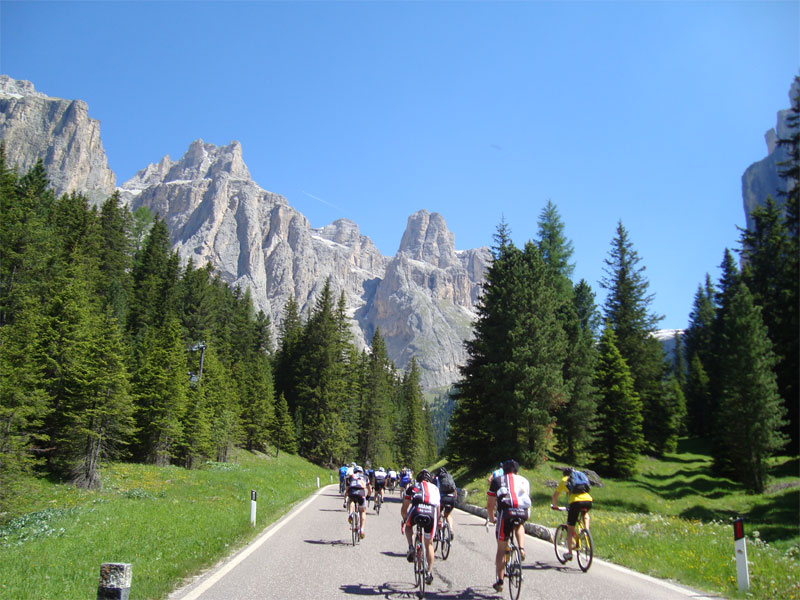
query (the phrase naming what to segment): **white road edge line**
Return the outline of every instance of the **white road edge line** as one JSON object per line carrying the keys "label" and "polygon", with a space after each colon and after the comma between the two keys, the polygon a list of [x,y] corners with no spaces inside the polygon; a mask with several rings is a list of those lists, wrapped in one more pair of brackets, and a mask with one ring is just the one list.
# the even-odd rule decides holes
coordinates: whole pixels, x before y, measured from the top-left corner
{"label": "white road edge line", "polygon": [[211,575],[185,596],[180,600],[196,600],[228,573],[262,545],[262,544],[296,516],[321,493],[329,486],[322,486],[309,497],[276,522],[270,525],[258,538]]}
{"label": "white road edge line", "polygon": [[[593,562],[601,563],[605,566],[623,573],[660,585],[694,600],[718,600],[723,597],[717,596],[706,596],[703,592],[686,587],[673,584],[665,580],[650,576],[630,569],[598,558],[594,558]],[[526,537],[531,539],[536,542],[552,547],[552,543],[526,533]],[[456,508],[453,510],[459,510],[463,513],[485,522],[484,518],[469,512]]]}

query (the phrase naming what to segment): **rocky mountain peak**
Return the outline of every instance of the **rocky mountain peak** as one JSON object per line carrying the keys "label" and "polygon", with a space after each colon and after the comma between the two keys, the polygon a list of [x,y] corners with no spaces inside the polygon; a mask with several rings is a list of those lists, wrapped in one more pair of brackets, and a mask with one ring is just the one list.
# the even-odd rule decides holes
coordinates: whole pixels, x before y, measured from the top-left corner
{"label": "rocky mountain peak", "polygon": [[413,260],[419,260],[443,268],[456,263],[454,235],[447,227],[445,220],[438,212],[430,213],[426,210],[419,210],[408,218],[407,227],[402,237],[398,252]]}
{"label": "rocky mountain peak", "polygon": [[[132,211],[144,205],[161,217],[169,228],[172,246],[185,264],[190,258],[196,266],[210,264],[225,283],[250,289],[255,307],[270,316],[275,336],[280,329],[285,307],[290,298],[298,303],[302,315],[307,317],[328,280],[335,295],[343,294],[356,345],[368,346],[376,330],[382,331],[390,358],[400,370],[417,358],[424,388],[447,386],[457,378],[465,357],[464,341],[471,337],[474,309],[491,255],[486,248],[455,252],[454,237],[441,214],[421,210],[410,216],[396,257],[384,257],[354,222],[343,218],[317,230],[311,227],[307,218],[291,206],[285,197],[266,191],[251,179],[239,141],[219,147],[199,139],[191,143],[183,156],[176,161],[167,156],[143,169],[117,189],[121,199]],[[35,91],[32,84],[1,77],[0,82],[0,139],[6,142],[9,161],[25,172],[42,157],[57,193],[76,190],[87,194],[96,203],[104,201],[116,188],[100,142],[98,122],[89,118],[86,102],[48,97]]]}
{"label": "rocky mountain peak", "polygon": [[35,90],[33,83],[25,80],[16,80],[6,75],[0,75],[0,97],[13,98],[33,97],[44,98],[48,98],[46,95]]}
{"label": "rocky mountain peak", "polygon": [[30,169],[41,159],[49,176],[51,187],[57,195],[73,192],[80,192],[86,195],[92,203],[100,204],[115,190],[115,174],[110,170],[100,136],[99,122],[89,117],[88,105],[83,100],[65,100],[51,97],[36,91],[31,82],[0,75],[0,139],[5,142],[8,164],[15,165],[22,174]]}

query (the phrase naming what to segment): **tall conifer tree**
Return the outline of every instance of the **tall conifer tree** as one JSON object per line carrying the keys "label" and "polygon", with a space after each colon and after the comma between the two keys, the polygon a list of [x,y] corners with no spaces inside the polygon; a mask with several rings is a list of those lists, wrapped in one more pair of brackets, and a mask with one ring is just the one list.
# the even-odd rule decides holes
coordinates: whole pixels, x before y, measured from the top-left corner
{"label": "tall conifer tree", "polygon": [[641,402],[634,388],[634,382],[627,364],[616,346],[616,336],[611,324],[607,323],[599,343],[599,361],[596,373],[596,385],[600,392],[600,398],[598,404],[598,426],[594,446],[595,461],[599,469],[610,475],[625,478],[630,477],[636,473],[639,454],[643,446]]}

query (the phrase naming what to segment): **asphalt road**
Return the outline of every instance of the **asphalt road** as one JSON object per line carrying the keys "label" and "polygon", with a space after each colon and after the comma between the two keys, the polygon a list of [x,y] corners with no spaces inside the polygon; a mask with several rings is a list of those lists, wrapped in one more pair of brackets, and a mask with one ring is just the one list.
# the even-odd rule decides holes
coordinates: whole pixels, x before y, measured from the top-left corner
{"label": "asphalt road", "polygon": [[[397,600],[416,597],[412,565],[405,560],[406,541],[400,530],[400,496],[396,493],[388,498],[378,516],[369,508],[365,527],[366,537],[356,546],[352,545],[345,512],[336,486],[327,486],[270,527],[254,542],[216,567],[170,595],[170,600],[265,600],[293,598],[308,600],[368,596]],[[556,600],[626,600],[630,599],[671,600],[701,599],[709,597],[684,587],[645,576],[596,559],[587,573],[581,572],[574,560],[562,566],[556,561],[552,545],[527,535],[521,598]],[[455,538],[449,558],[445,561],[438,555],[434,564],[434,582],[426,589],[426,599],[473,599],[508,598],[508,592],[497,593],[493,591],[495,540],[493,531],[487,532],[482,518],[457,510],[453,512]]]}

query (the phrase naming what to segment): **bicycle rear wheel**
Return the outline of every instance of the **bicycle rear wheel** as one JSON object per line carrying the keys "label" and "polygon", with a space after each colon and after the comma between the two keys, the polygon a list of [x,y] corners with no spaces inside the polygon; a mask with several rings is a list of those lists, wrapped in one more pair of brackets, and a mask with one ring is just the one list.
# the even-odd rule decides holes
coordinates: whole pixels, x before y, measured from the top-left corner
{"label": "bicycle rear wheel", "polygon": [[425,571],[426,567],[425,562],[425,549],[421,539],[422,536],[418,532],[415,544],[415,559],[414,563],[415,575],[415,586],[420,590],[419,594],[420,598],[424,597],[425,583]]}
{"label": "bicycle rear wheel", "polygon": [[378,496],[375,501],[375,505],[374,503],[376,515],[379,515],[382,504],[382,496]]}
{"label": "bicycle rear wheel", "polygon": [[353,521],[351,527],[352,543],[354,547],[358,542],[359,538],[360,516],[358,510],[356,510],[353,515]]}
{"label": "bicycle rear wheel", "polygon": [[506,567],[506,582],[508,586],[509,593],[511,600],[517,600],[521,591],[522,577],[521,555],[518,547],[514,546],[511,550]]}
{"label": "bicycle rear wheel", "polygon": [[578,545],[576,549],[577,555],[577,559],[579,566],[583,572],[587,572],[592,563],[593,557],[593,541],[590,531],[582,528],[578,537]]}
{"label": "bicycle rear wheel", "polygon": [[566,524],[562,524],[557,527],[553,538],[555,554],[557,559],[561,564],[565,564],[568,561],[563,557],[569,552],[568,535],[568,530]]}
{"label": "bicycle rear wheel", "polygon": [[442,528],[440,534],[441,541],[440,539],[442,559],[445,560],[448,558],[450,552],[451,546],[451,532],[449,524],[445,520],[442,524]]}

